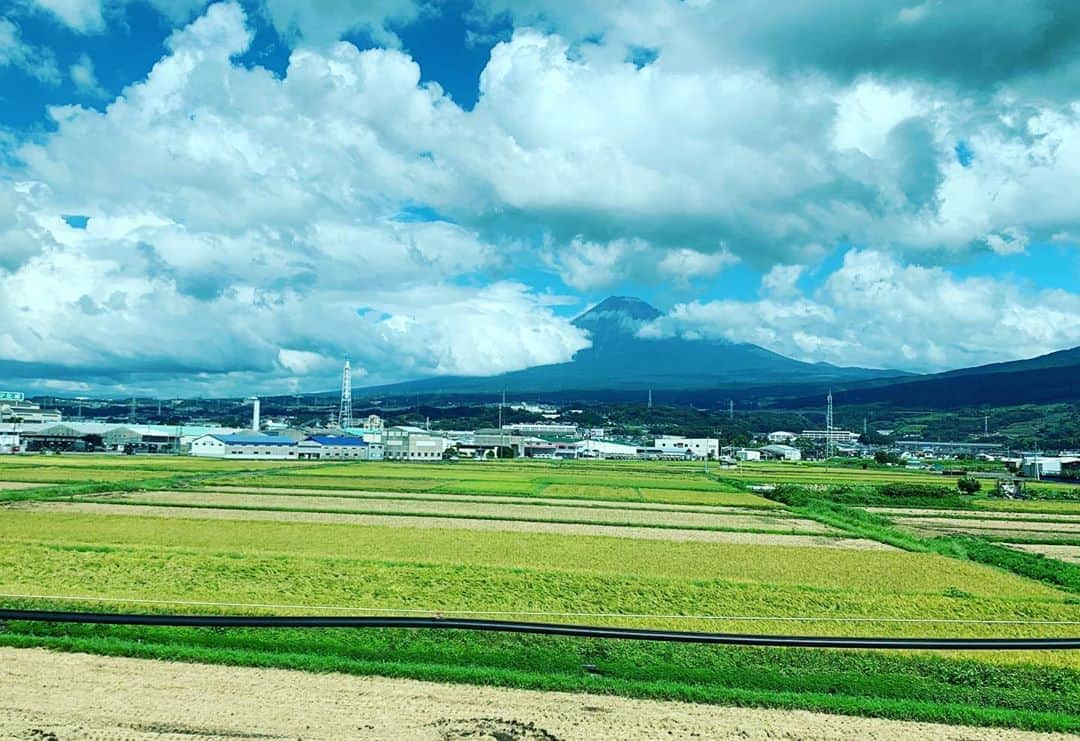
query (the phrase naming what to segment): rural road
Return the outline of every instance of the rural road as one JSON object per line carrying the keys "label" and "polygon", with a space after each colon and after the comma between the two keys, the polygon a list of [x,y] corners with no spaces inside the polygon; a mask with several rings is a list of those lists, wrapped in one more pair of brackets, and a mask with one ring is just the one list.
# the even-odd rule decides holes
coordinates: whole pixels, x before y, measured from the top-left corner
{"label": "rural road", "polygon": [[40,741],[67,741],[71,739],[127,739],[135,741],[186,739],[396,739],[540,741],[601,738],[878,739],[1051,739],[1063,736],[826,715],[798,711],[754,710],[587,695],[438,684],[409,680],[308,673],[274,669],[239,668],[48,652],[43,649],[0,649],[0,738]]}

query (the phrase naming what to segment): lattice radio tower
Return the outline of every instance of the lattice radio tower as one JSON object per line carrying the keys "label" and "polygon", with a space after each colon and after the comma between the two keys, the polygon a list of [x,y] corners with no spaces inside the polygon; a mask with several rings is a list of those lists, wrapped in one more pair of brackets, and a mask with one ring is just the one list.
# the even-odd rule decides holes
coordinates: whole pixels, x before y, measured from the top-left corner
{"label": "lattice radio tower", "polygon": [[351,368],[349,359],[346,355],[342,376],[341,398],[338,416],[338,425],[343,429],[353,427],[352,402]]}

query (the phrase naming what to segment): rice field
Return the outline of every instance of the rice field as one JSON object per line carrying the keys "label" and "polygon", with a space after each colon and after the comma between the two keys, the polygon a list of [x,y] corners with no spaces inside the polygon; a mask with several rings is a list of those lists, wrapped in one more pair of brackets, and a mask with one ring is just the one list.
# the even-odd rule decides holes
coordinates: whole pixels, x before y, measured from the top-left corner
{"label": "rice field", "polygon": [[[1080,603],[1070,590],[999,568],[928,552],[903,550],[747,491],[748,483],[795,480],[803,484],[889,482],[906,472],[771,465],[708,472],[687,463],[519,462],[440,464],[284,464],[141,457],[70,457],[0,461],[0,480],[20,483],[0,493],[0,562],[0,604],[9,606],[216,613],[456,615],[720,632],[903,636],[1072,636],[1080,625]],[[326,632],[49,626],[11,622],[0,635],[0,644],[353,672],[554,689],[588,689],[641,696],[766,705],[1047,730],[1080,730],[1080,658],[1069,652],[971,654],[792,650],[622,644],[538,637],[412,633],[405,631]],[[1002,523],[1002,535],[1076,527],[1059,513],[895,509],[881,512],[907,527],[928,529]]]}

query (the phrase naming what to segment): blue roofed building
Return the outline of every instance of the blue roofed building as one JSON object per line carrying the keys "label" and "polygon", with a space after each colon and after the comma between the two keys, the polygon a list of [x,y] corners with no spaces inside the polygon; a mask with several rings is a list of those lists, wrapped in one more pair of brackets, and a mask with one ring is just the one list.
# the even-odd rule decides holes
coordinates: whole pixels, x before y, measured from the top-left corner
{"label": "blue roofed building", "polygon": [[380,442],[369,442],[360,437],[345,435],[313,435],[300,443],[301,449],[310,457],[318,459],[363,460],[383,460],[383,448]]}

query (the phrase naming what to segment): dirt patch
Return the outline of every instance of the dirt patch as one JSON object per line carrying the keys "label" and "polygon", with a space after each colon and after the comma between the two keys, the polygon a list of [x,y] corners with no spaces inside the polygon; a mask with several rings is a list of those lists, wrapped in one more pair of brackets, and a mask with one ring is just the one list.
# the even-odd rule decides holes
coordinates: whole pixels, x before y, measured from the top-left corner
{"label": "dirt patch", "polygon": [[197,492],[142,492],[111,495],[108,499],[136,502],[142,504],[178,504],[202,506],[238,507],[257,509],[294,508],[371,515],[403,515],[490,518],[594,523],[608,525],[624,525],[628,524],[694,528],[709,527],[732,529],[776,530],[811,533],[825,533],[831,530],[820,523],[805,519],[766,517],[742,514],[705,514],[697,512],[608,509],[554,505],[538,506],[504,501],[497,503],[477,503],[465,501],[418,501],[398,499],[363,499],[327,496],[287,496],[268,494]]}
{"label": "dirt patch", "polygon": [[340,523],[394,527],[430,528],[448,530],[475,530],[563,534],[693,542],[821,547],[869,550],[894,550],[889,546],[869,540],[810,535],[767,534],[731,531],[686,530],[675,528],[630,527],[614,525],[586,525],[570,523],[552,523],[505,520],[461,519],[432,517],[362,515],[310,512],[291,512],[172,507],[84,502],[31,502],[13,506],[25,510],[117,515],[146,516],[180,519],[219,519],[257,521]]}
{"label": "dirt patch", "polygon": [[124,738],[139,741],[258,738],[273,739],[376,739],[545,741],[598,738],[880,739],[894,738],[957,741],[961,739],[1062,740],[1067,736],[777,710],[749,709],[582,694],[440,684],[409,680],[308,673],[287,670],[227,667],[4,648],[0,650],[0,684],[6,688],[0,708],[0,737],[24,739]]}
{"label": "dirt patch", "polygon": [[1002,543],[1008,547],[1032,553],[1040,554],[1048,557],[1076,564],[1080,564],[1080,547],[1069,545],[1033,544],[1024,544]]}
{"label": "dirt patch", "polygon": [[21,490],[41,487],[46,485],[41,483],[19,482],[0,481],[0,490]]}

